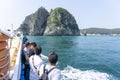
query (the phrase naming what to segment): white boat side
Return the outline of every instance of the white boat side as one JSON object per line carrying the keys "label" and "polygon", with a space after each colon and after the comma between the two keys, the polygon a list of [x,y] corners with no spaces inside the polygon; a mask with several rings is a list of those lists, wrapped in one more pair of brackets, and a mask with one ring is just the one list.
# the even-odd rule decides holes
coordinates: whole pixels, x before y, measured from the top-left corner
{"label": "white boat side", "polygon": [[13,73],[12,78],[11,80],[20,80],[21,72],[21,57],[22,45],[22,41],[20,41],[20,45],[19,50],[17,54],[16,62],[14,68],[13,72],[11,73]]}

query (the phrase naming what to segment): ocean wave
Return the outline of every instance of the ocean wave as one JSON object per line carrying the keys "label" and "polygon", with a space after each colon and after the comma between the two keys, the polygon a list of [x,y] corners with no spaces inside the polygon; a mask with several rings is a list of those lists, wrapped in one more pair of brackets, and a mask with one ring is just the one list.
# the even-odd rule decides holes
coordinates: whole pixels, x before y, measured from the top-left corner
{"label": "ocean wave", "polygon": [[61,72],[62,76],[62,80],[118,80],[114,78],[113,77],[113,76],[106,73],[99,72],[94,70],[90,70],[82,71],[78,69],[76,69],[70,66],[68,66],[63,70]]}
{"label": "ocean wave", "polygon": [[48,58],[48,57],[42,54],[41,55],[41,56],[43,60],[47,60]]}
{"label": "ocean wave", "polygon": [[[101,72],[94,70],[89,70],[83,71],[79,69],[74,68],[71,66],[67,66],[67,67],[63,69],[65,70],[61,70],[62,78],[62,80],[118,80],[118,79],[109,74]],[[48,57],[44,55],[41,55],[43,60],[47,63],[47,61]],[[58,61],[57,65],[59,63]]]}

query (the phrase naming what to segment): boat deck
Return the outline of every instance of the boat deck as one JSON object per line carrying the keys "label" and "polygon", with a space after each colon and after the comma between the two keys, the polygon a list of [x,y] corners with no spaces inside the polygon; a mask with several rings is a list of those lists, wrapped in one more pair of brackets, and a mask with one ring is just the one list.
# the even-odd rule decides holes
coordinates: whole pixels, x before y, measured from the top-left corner
{"label": "boat deck", "polygon": [[16,60],[18,53],[17,55],[20,45],[20,40],[16,38],[12,39],[12,41],[10,51],[10,70],[13,70],[15,65]]}
{"label": "boat deck", "polygon": [[10,78],[13,80],[19,80],[20,79],[21,69],[21,54],[22,44],[20,40],[20,38],[14,38],[12,39],[10,45],[11,43],[10,54]]}

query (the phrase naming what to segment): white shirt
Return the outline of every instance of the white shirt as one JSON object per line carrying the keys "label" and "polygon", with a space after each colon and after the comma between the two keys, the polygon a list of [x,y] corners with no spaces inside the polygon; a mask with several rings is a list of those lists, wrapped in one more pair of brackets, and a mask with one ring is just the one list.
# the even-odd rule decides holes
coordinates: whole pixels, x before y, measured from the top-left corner
{"label": "white shirt", "polygon": [[[39,76],[38,77],[37,70],[35,69],[35,67],[37,68],[40,68],[43,63],[43,61],[40,56],[37,55],[34,55],[29,58],[29,63],[30,63],[30,80],[38,80],[39,79]],[[34,58],[34,66],[33,66],[33,58]],[[34,67],[34,66],[36,66]]]}
{"label": "white shirt", "polygon": [[[48,75],[48,79],[51,80],[61,80],[61,71],[58,69],[56,68],[52,70]],[[44,65],[46,64],[44,64],[40,67],[39,71],[40,73],[39,78],[43,73]],[[56,66],[50,66],[48,63],[45,68],[45,69],[49,70],[48,71],[54,67]]]}

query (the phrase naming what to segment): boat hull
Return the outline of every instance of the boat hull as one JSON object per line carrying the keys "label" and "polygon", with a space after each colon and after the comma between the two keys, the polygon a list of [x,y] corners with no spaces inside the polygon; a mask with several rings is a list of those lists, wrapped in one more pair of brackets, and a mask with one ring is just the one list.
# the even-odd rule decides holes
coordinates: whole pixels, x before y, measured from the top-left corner
{"label": "boat hull", "polygon": [[0,33],[0,41],[5,41],[9,39],[9,37],[4,35],[5,34]]}
{"label": "boat hull", "polygon": [[6,47],[7,43],[6,41],[0,41],[0,50],[2,50],[6,48],[7,46]]}

